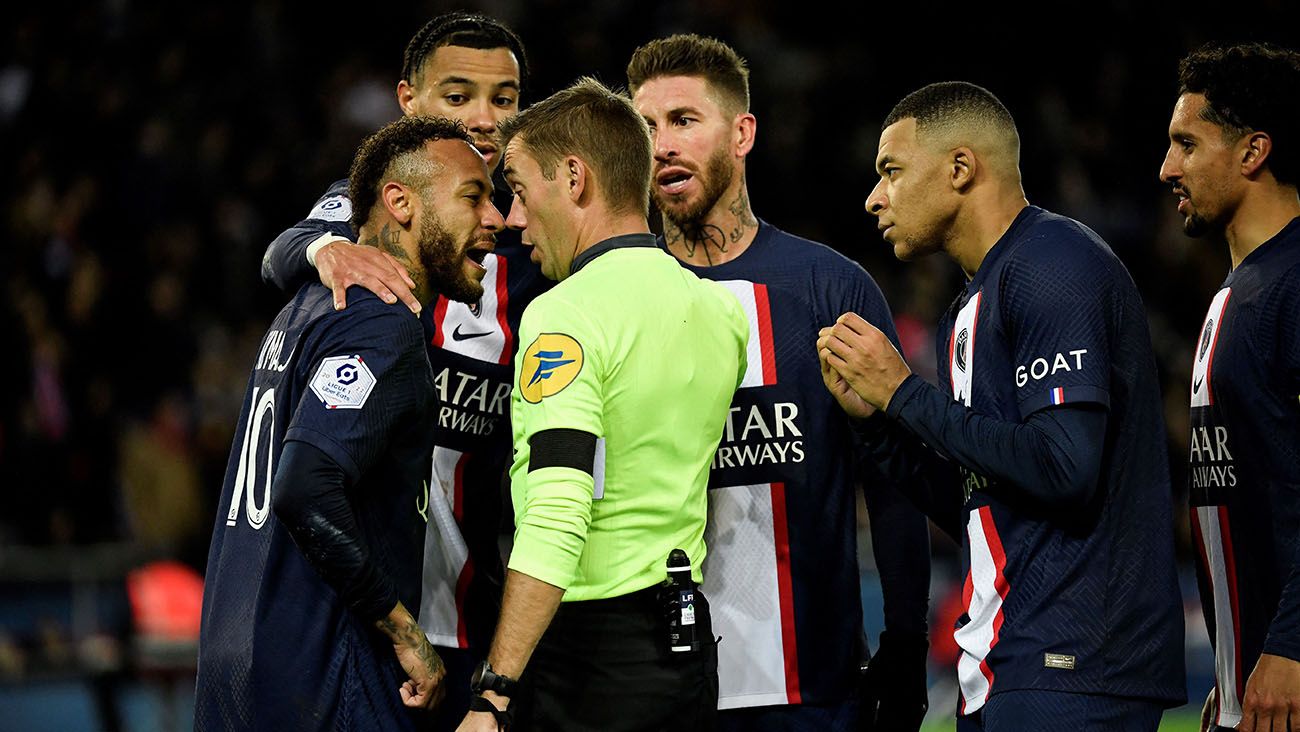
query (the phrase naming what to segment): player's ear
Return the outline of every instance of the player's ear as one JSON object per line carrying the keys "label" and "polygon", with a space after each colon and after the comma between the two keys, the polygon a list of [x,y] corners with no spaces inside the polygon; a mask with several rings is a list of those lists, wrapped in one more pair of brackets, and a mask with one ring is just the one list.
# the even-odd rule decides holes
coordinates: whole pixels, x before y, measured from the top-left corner
{"label": "player's ear", "polygon": [[733,138],[735,155],[742,158],[748,155],[754,146],[756,134],[756,119],[753,114],[747,112],[736,115]]}
{"label": "player's ear", "polygon": [[563,159],[559,166],[559,173],[566,186],[568,196],[572,202],[577,203],[583,200],[584,193],[588,191],[590,170],[584,161],[576,156],[570,155]]}
{"label": "player's ear", "polygon": [[388,213],[402,226],[409,226],[414,215],[414,203],[413,192],[405,186],[395,181],[388,181],[381,190],[381,198]]}
{"label": "player's ear", "polygon": [[1241,170],[1244,176],[1253,177],[1262,169],[1271,152],[1271,138],[1267,133],[1256,131],[1247,136],[1243,141]]}
{"label": "player's ear", "polygon": [[413,107],[416,94],[415,89],[407,80],[403,79],[397,85],[396,95],[398,103],[404,114],[409,115],[415,114]]}
{"label": "player's ear", "polygon": [[955,191],[965,191],[974,182],[978,164],[976,157],[972,150],[967,147],[958,147],[950,152],[948,162],[950,177],[950,183]]}

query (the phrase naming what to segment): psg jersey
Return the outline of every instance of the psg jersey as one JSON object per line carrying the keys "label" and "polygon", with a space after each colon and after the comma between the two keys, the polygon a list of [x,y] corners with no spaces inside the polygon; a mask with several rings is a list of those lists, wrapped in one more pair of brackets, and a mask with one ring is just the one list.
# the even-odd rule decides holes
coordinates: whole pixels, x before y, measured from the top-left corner
{"label": "psg jersey", "polygon": [[426,524],[434,391],[419,324],[403,306],[386,304],[357,288],[350,291],[351,307],[335,312],[330,291],[319,284],[305,285],[274,321],[259,350],[242,409],[223,487],[207,565],[199,655],[196,729],[301,730],[414,729],[397,689],[405,678],[388,639],[373,627],[373,619],[360,619],[312,567],[272,509],[275,473],[285,440],[302,441],[329,455],[344,470],[347,495],[360,540],[379,570],[391,580],[401,602],[415,614],[420,604],[421,559]]}
{"label": "psg jersey", "polygon": [[[817,331],[851,310],[878,326],[896,342],[891,316],[878,287],[861,267],[825,246],[793,236],[762,221],[751,246],[733,260],[709,268],[683,265],[699,276],[719,282],[735,294],[751,321],[746,373],[733,401],[711,469],[703,585],[710,599],[714,630],[719,637],[720,709],[781,704],[830,704],[850,698],[860,656],[862,617],[856,547],[854,436],[846,416],[823,385],[816,349]],[[928,587],[927,528],[924,517],[891,488],[877,503],[893,499],[905,508],[908,518],[872,526],[900,550],[877,561],[903,563],[888,574],[901,578],[907,587],[887,586],[887,627],[924,633]],[[901,537],[909,534],[921,552],[904,552]]]}
{"label": "psg jersey", "polygon": [[1219,726],[1234,727],[1242,720],[1241,704],[1246,682],[1262,651],[1300,660],[1300,569],[1296,562],[1300,528],[1300,292],[1300,218],[1252,252],[1229,275],[1211,302],[1196,346],[1192,384],[1189,483],[1193,540],[1196,547],[1201,601],[1214,649]]}
{"label": "psg jersey", "polygon": [[[519,243],[516,231],[500,231],[496,251],[484,258],[483,297],[471,305],[441,297],[422,311],[421,320],[437,397],[432,483],[437,489],[430,499],[420,623],[435,645],[464,648],[472,645],[486,652],[494,630],[504,578],[497,541],[504,510],[502,479],[512,457],[509,398],[519,322],[527,303],[552,285],[530,259],[530,250]],[[263,262],[263,278],[285,288],[317,276],[304,257],[308,245],[324,233],[356,240],[349,222],[352,212],[347,179],[333,183],[304,220],[280,236],[268,249]],[[497,206],[509,206],[508,194],[498,187]]]}
{"label": "psg jersey", "polygon": [[1091,405],[1107,409],[1105,444],[1095,496],[1083,510],[1017,503],[990,478],[965,469],[964,610],[954,635],[959,647],[960,714],[970,714],[981,708],[991,694],[1018,689],[1039,689],[1151,699],[1173,705],[1184,699],[1182,612],[1174,568],[1170,485],[1164,453],[1164,428],[1156,372],[1142,302],[1125,268],[1096,234],[1073,220],[1027,206],[991,250],[943,320],[937,333],[942,389],[977,413],[1017,424],[1039,410],[1061,405]]}

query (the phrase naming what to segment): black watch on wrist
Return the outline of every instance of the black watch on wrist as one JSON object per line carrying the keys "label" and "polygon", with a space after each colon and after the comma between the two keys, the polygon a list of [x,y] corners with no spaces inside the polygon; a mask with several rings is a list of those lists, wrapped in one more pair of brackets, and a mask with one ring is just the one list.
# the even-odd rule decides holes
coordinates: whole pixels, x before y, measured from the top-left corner
{"label": "black watch on wrist", "polygon": [[471,678],[470,691],[475,695],[479,695],[486,691],[491,691],[499,695],[514,698],[519,682],[509,677],[495,673],[488,661],[484,660],[478,665]]}

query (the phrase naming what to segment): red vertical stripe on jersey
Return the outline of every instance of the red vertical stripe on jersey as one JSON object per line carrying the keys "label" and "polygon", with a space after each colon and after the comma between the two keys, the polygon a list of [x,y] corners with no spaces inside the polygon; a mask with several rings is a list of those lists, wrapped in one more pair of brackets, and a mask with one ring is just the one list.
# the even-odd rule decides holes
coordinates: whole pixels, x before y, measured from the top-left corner
{"label": "red vertical stripe on jersey", "polygon": [[[1227,506],[1218,506],[1220,525],[1220,535],[1223,546],[1224,563],[1228,582],[1228,592],[1231,604],[1233,635],[1233,652],[1235,660],[1236,678],[1236,686],[1239,697],[1244,696],[1245,686],[1242,675],[1241,650],[1241,634],[1237,575],[1235,567],[1235,559]],[[1209,368],[1207,364],[1206,382],[1209,382]]]}
{"label": "red vertical stripe on jersey", "polygon": [[754,292],[760,342],[760,348],[764,385],[772,385],[776,383],[776,374],[775,353],[767,286],[763,284],[754,284]]}
{"label": "red vertical stripe on jersey", "polygon": [[464,483],[464,470],[470,456],[470,453],[462,453],[458,459],[454,470],[453,485],[453,514],[457,524],[461,525],[463,521]]}
{"label": "red vertical stripe on jersey", "polygon": [[502,256],[497,256],[496,306],[498,323],[504,336],[503,348],[499,360],[499,364],[505,365],[510,363],[513,352],[513,335],[509,325],[508,314],[508,282],[507,259]]}
{"label": "red vertical stripe on jersey", "polygon": [[[980,667],[989,685],[989,694],[991,695],[994,678],[994,674],[988,664],[988,657],[998,643],[1001,627],[1004,621],[1004,611],[1009,585],[1004,573],[1006,562],[1005,552],[996,526],[993,522],[991,508],[986,506],[979,509],[981,522],[983,526],[985,537],[996,571],[994,587],[1002,602],[994,619],[992,639],[989,646],[989,652],[981,662]],[[974,326],[972,326],[972,354],[974,341]]]}
{"label": "red vertical stripe on jersey", "polygon": [[[771,488],[771,503],[772,507],[778,588],[780,603],[782,638],[788,704],[801,704],[798,670],[798,660],[793,603],[793,595],[784,483],[772,483]],[[765,312],[766,299],[764,290],[764,300],[758,311]]]}
{"label": "red vertical stripe on jersey", "polygon": [[457,620],[457,637],[460,648],[468,648],[468,643],[466,624],[466,614],[464,606],[468,588],[474,575],[474,566],[472,557],[468,557],[458,579],[455,592],[455,600]]}
{"label": "red vertical stripe on jersey", "polygon": [[439,348],[443,347],[445,339],[444,332],[444,323],[449,303],[449,300],[445,297],[440,295],[437,299],[433,314],[433,325],[434,333],[432,345]]}

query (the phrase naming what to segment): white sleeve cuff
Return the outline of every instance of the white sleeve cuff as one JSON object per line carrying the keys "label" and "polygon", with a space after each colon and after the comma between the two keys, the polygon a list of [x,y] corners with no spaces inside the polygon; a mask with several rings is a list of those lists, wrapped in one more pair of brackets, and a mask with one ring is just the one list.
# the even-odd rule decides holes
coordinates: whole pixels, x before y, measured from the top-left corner
{"label": "white sleeve cuff", "polygon": [[316,269],[316,258],[317,254],[324,246],[337,241],[352,243],[347,238],[334,234],[328,233],[322,235],[310,243],[306,249],[306,257],[310,265]]}

